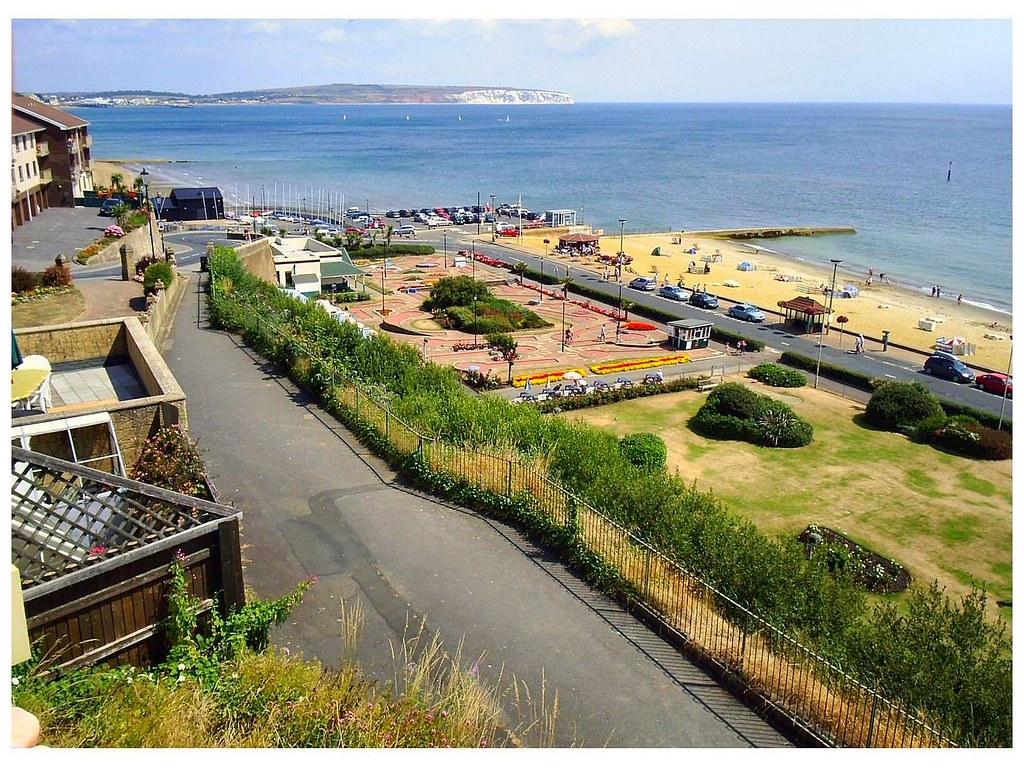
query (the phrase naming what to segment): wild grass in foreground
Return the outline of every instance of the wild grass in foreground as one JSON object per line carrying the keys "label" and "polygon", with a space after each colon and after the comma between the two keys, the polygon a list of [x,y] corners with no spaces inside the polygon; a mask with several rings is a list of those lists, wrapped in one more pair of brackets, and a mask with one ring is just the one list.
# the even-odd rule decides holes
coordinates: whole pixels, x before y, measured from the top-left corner
{"label": "wild grass in foreground", "polygon": [[[357,604],[343,605],[340,639],[345,659],[337,671],[271,647],[262,652],[256,650],[267,618],[278,624],[288,616],[274,609],[295,604],[296,593],[274,602],[253,601],[248,625],[237,622],[238,635],[215,631],[197,633],[189,598],[174,587],[168,628],[171,635],[191,625],[191,635],[179,638],[165,663],[152,668],[88,668],[47,677],[45,660],[34,660],[14,670],[13,703],[37,715],[42,727],[42,743],[55,747],[151,748],[296,747],[468,747],[517,746],[528,741],[548,745],[553,737],[558,705],[534,707],[514,680],[508,688],[512,703],[533,714],[514,728],[507,727],[497,685],[481,681],[476,664],[445,652],[437,636],[425,637],[422,627],[393,652],[395,671],[393,681],[385,686],[366,678],[352,660],[362,620],[362,608]],[[233,645],[233,639],[247,634],[258,642]]]}

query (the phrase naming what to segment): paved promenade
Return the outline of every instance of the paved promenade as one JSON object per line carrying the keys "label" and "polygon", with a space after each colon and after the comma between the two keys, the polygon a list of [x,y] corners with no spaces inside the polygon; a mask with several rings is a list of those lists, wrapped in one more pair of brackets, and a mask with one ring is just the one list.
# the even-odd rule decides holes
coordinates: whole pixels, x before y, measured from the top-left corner
{"label": "paved promenade", "polygon": [[[224,501],[244,510],[243,543],[247,584],[264,596],[276,596],[311,575],[319,580],[291,621],[275,633],[276,644],[335,665],[342,653],[340,600],[360,599],[366,615],[358,656],[363,668],[383,681],[392,678],[391,645],[399,643],[407,627],[425,620],[429,631],[439,631],[449,651],[463,641],[466,664],[483,654],[479,672],[488,681],[524,680],[536,702],[545,688],[548,703],[557,690],[559,701],[557,743],[590,746],[730,747],[786,745],[781,737],[705,675],[621,609],[568,573],[553,556],[522,538],[516,531],[396,486],[392,473],[305,395],[231,336],[207,327],[194,274],[164,355],[187,395],[189,422]],[[507,704],[508,720],[512,725],[530,717]]]}

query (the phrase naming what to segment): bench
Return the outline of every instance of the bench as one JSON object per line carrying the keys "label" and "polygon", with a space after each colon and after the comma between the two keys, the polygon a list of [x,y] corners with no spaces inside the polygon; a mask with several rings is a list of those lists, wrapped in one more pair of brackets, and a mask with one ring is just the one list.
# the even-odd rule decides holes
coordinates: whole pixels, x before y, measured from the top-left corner
{"label": "bench", "polygon": [[721,383],[721,379],[716,377],[707,377],[698,380],[696,390],[699,392],[705,392],[715,388]]}

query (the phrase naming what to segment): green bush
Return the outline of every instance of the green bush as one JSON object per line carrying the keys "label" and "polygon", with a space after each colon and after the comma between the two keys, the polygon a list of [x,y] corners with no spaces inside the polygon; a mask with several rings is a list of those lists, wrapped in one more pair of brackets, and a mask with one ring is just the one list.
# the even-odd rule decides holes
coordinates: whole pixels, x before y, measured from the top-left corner
{"label": "green bush", "polygon": [[13,293],[21,293],[35,289],[40,286],[40,274],[29,271],[19,266],[12,267],[11,288]]}
{"label": "green bush", "polygon": [[691,427],[700,433],[710,437],[739,440],[767,447],[803,447],[813,441],[813,427],[799,416],[787,405],[756,393],[740,384],[731,383],[721,385],[712,391],[691,422]]}
{"label": "green bush", "polygon": [[[873,390],[874,377],[834,365],[823,360],[820,365],[820,376],[844,383],[869,392]],[[786,351],[781,354],[780,359],[781,363],[812,372],[819,370],[816,358],[805,356],[797,353]]]}
{"label": "green bush", "polygon": [[144,273],[144,286],[145,292],[150,293],[155,289],[155,284],[157,280],[163,281],[165,288],[170,288],[175,278],[175,273],[173,267],[166,262],[156,262],[147,267]]}
{"label": "green bush", "polygon": [[736,343],[742,340],[746,342],[746,350],[755,352],[762,351],[765,346],[764,342],[715,326],[713,326],[711,332],[711,339],[717,342],[735,347]]}
{"label": "green bush", "polygon": [[431,287],[429,297],[422,303],[421,308],[425,311],[434,312],[446,309],[450,307],[464,307],[471,306],[475,300],[478,304],[491,298],[493,294],[485,283],[467,276],[443,277]]}
{"label": "green bush", "polygon": [[667,462],[667,449],[664,440],[659,436],[649,433],[635,433],[627,435],[620,439],[619,444],[620,453],[636,468],[652,471],[664,470]]}
{"label": "green bush", "polygon": [[388,257],[404,255],[431,255],[436,252],[434,247],[423,244],[401,243],[393,243],[386,248],[382,245],[355,247],[344,245],[352,258],[379,258],[385,256],[385,250]]}
{"label": "green bush", "polygon": [[946,425],[948,418],[944,413],[940,414],[936,413],[920,421],[915,427],[911,436],[916,442],[927,443],[932,443],[937,441],[938,437],[942,430]]}
{"label": "green bush", "polygon": [[806,386],[807,381],[806,377],[798,371],[775,363],[767,362],[758,365],[748,371],[748,376],[771,386],[791,388]]}
{"label": "green bush", "polygon": [[866,407],[865,418],[871,424],[879,428],[911,434],[919,423],[926,419],[945,413],[937,399],[920,383],[886,381],[878,384]]}
{"label": "green bush", "polygon": [[969,416],[956,416],[948,419],[943,428],[934,434],[933,441],[937,444],[969,457],[990,460],[1002,460],[1012,458],[1012,438],[1008,433],[985,427]]}

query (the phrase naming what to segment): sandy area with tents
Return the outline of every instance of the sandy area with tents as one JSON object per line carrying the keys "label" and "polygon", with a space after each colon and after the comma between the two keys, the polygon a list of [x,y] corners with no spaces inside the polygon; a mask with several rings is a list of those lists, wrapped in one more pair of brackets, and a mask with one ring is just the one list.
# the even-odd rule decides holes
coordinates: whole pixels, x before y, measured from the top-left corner
{"label": "sandy area with tents", "polygon": [[[751,302],[767,310],[778,311],[777,302],[805,295],[827,304],[822,288],[831,285],[831,269],[774,253],[747,243],[671,232],[625,236],[622,249],[634,259],[624,274],[625,281],[642,274],[675,284],[682,278],[687,289],[699,284],[723,300]],[[835,315],[849,318],[844,332],[880,338],[883,330],[889,330],[891,341],[922,350],[930,350],[939,337],[961,337],[974,346],[974,354],[963,357],[966,362],[1005,371],[1010,353],[1011,316],[968,304],[957,304],[955,294],[938,299],[880,281],[877,271],[869,287],[866,274],[855,276],[839,272],[836,284]],[[558,244],[558,235],[542,230],[525,232],[520,245],[512,238],[501,238],[505,244],[539,254],[545,252],[544,237],[550,239],[549,250]],[[611,233],[601,237],[602,253],[613,254],[618,251],[618,235]],[[582,257],[571,260],[602,275],[606,266],[592,257]],[[919,321],[925,317],[937,321],[931,331],[919,329]],[[854,287],[855,298],[842,298],[845,285]],[[566,262],[570,257],[554,254],[551,261]],[[744,261],[755,269],[744,271],[739,268]],[[879,346],[868,341],[868,352]],[[691,261],[698,273],[689,272]],[[845,344],[852,346],[853,339],[846,339]],[[838,343],[835,333],[830,343]],[[710,273],[702,271],[707,263]],[[656,248],[661,255],[651,255]]]}

